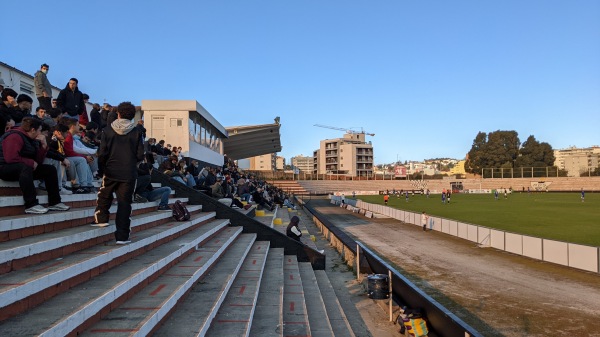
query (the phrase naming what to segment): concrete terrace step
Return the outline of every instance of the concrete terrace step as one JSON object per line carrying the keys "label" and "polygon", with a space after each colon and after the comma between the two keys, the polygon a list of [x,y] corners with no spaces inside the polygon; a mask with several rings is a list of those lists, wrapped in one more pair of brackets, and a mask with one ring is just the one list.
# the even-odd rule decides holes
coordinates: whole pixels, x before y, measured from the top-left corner
{"label": "concrete terrace step", "polygon": [[180,303],[176,311],[164,323],[156,332],[153,336],[202,336],[206,334],[226,295],[229,291],[240,269],[245,258],[251,249],[256,239],[256,234],[243,234],[236,241],[224,254],[217,265],[211,270],[209,274],[194,286],[189,293],[186,299]]}
{"label": "concrete terrace step", "polygon": [[[126,246],[108,245],[99,245],[59,258],[40,263],[23,269],[0,275],[0,308],[5,308],[36,294],[44,293],[44,296],[37,298],[42,299],[50,296],[44,292],[49,288],[60,285],[65,282],[84,273],[90,272],[96,274],[101,271],[110,268],[110,264],[114,259],[119,259],[128,254],[134,248],[146,245],[155,245],[171,235],[185,230],[191,227],[214,218],[215,213],[203,213],[186,222],[157,226],[137,234],[135,243]],[[3,314],[8,314],[10,310],[2,310]],[[212,226],[203,226],[208,230]]]}
{"label": "concrete terrace step", "polygon": [[113,304],[111,312],[89,328],[79,335],[86,336],[128,336],[132,335],[145,336],[151,334],[172,311],[193,285],[215,265],[217,260],[223,257],[224,252],[226,252],[241,234],[242,228],[231,227],[212,238],[201,247],[191,250],[191,253],[170,267],[161,275],[150,281],[147,286],[136,294],[118,305]]}
{"label": "concrete terrace step", "polygon": [[[51,212],[44,214],[37,215],[27,214],[16,215],[3,217],[0,221],[0,242],[6,241],[39,234],[46,233],[62,229],[88,224],[92,222],[95,206],[91,207],[85,207],[71,208],[70,210],[62,212]],[[132,204],[132,215],[136,215],[153,210],[158,206],[159,201],[152,201],[154,202],[138,203]],[[188,198],[170,198],[168,204],[173,204],[177,199],[186,204]],[[118,206],[114,205],[110,207],[111,219],[115,218],[117,207]]]}
{"label": "concrete terrace step", "polygon": [[[22,335],[61,336],[77,335],[88,326],[96,322],[103,316],[144,287],[159,275],[163,273],[191,252],[195,251],[196,246],[203,243],[216,233],[222,233],[228,224],[228,220],[216,220],[134,258],[125,262],[120,261],[114,268],[91,279],[55,297],[22,315],[13,318],[0,325],[0,335],[12,336],[16,330]],[[134,243],[124,247],[131,250],[136,248]]]}
{"label": "concrete terrace step", "polygon": [[282,314],[283,302],[283,289],[284,279],[283,270],[284,248],[270,248],[267,258],[263,275],[261,282],[253,320],[249,336],[256,337],[283,337],[283,318]]}
{"label": "concrete terrace step", "polygon": [[329,319],[331,325],[335,336],[339,336],[356,337],[344,312],[327,275],[324,270],[314,270],[315,275],[321,295],[327,311]]}
{"label": "concrete terrace step", "polygon": [[297,258],[295,255],[286,255],[284,258],[284,266],[283,270],[284,274],[283,314],[283,336],[311,336],[311,330],[308,319],[302,281],[299,270]]}
{"label": "concrete terrace step", "polygon": [[252,324],[258,296],[258,293],[266,262],[270,244],[268,241],[256,241],[245,259],[240,270],[215,317],[206,335],[215,337],[222,336],[248,336],[249,331]]}
{"label": "concrete terrace step", "polygon": [[[69,255],[62,258],[37,264],[33,266],[6,274],[0,276],[0,320],[14,315],[56,294],[59,288],[69,288],[113,267],[117,263],[133,257],[167,241],[173,240],[174,236],[180,235],[214,218],[215,213],[204,213],[193,217],[190,221],[160,225],[138,233],[135,242],[129,245],[121,246],[112,244],[108,245],[98,245]],[[214,225],[202,225],[203,230],[208,230]],[[26,307],[18,302],[28,299]]]}
{"label": "concrete terrace step", "polygon": [[[0,273],[5,273],[11,270],[18,270],[30,265],[67,255],[67,254],[87,248],[107,241],[114,240],[115,225],[112,224],[106,227],[94,227],[85,225],[18,239],[0,243]],[[132,234],[140,230],[168,222],[172,216],[171,212],[160,212],[157,211],[131,217],[131,224]],[[188,209],[192,212],[199,212],[202,206],[190,206]]]}
{"label": "concrete terrace step", "polygon": [[303,263],[299,263],[299,270],[302,281],[303,290],[307,311],[308,318],[311,332],[313,337],[333,337],[334,335],[326,309],[319,288],[312,266],[308,261]]}

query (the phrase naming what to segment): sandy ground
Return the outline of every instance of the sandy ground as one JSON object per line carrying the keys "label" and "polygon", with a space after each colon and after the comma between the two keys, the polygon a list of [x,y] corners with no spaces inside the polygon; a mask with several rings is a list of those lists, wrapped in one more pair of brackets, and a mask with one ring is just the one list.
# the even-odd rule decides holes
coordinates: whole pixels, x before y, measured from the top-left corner
{"label": "sandy ground", "polygon": [[[489,248],[478,248],[473,243],[436,232],[424,232],[417,226],[405,224],[393,219],[369,219],[332,205],[326,200],[312,200],[311,205],[319,212],[325,215],[337,226],[352,236],[359,239],[397,267],[405,275],[435,299],[485,336],[600,336],[600,275],[533,260]],[[376,315],[378,322],[364,324],[377,327],[384,326],[386,317],[381,318]],[[328,269],[340,262],[328,261]],[[352,281],[348,280],[346,284],[348,289],[352,289]],[[356,301],[355,306],[361,306],[360,301]],[[359,298],[365,294],[357,294]]]}

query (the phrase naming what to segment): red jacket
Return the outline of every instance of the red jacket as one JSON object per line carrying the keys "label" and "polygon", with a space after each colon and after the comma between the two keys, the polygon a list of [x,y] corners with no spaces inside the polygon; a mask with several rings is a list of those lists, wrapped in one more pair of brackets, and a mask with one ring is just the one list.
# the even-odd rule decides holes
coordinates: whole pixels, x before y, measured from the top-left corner
{"label": "red jacket", "polygon": [[[21,157],[20,152],[24,145],[23,139],[20,135],[16,134],[11,134],[6,137],[2,142],[3,157],[6,163],[22,163],[33,168],[34,166],[34,161],[38,163],[38,164],[42,164],[46,156],[47,149],[43,149],[40,145],[36,154],[35,159]],[[24,134],[26,133],[20,128],[18,128],[15,130]],[[25,137],[29,137],[26,134]]]}
{"label": "red jacket", "polygon": [[79,124],[84,126],[88,124],[89,122],[88,114],[87,112],[87,108],[85,104],[84,104],[83,108],[83,112],[80,116],[79,114]]}
{"label": "red jacket", "polygon": [[69,133],[68,133],[65,139],[63,144],[65,155],[68,157],[86,157],[85,155],[77,153],[74,150],[73,144],[74,142],[73,136]]}

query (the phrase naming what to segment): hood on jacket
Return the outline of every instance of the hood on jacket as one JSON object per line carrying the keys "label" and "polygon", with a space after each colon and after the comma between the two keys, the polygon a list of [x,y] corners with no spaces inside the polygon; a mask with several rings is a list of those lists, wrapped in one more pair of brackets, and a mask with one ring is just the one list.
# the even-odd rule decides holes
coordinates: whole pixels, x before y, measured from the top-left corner
{"label": "hood on jacket", "polygon": [[125,135],[132,131],[135,128],[136,124],[133,120],[121,119],[117,119],[111,123],[111,126],[117,134],[121,135]]}

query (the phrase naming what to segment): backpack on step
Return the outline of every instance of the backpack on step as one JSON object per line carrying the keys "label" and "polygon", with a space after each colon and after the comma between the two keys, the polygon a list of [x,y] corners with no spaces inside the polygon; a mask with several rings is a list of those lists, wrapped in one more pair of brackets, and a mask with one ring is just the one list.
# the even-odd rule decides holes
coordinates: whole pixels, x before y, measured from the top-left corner
{"label": "backpack on step", "polygon": [[186,221],[190,219],[190,213],[180,200],[178,200],[173,204],[172,209],[172,217],[177,221]]}

